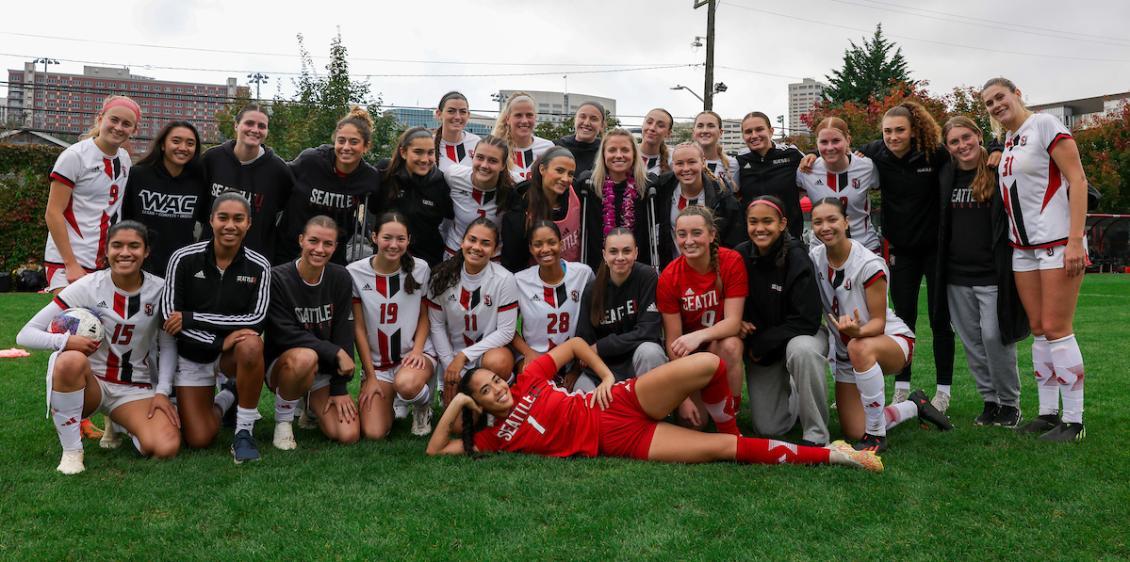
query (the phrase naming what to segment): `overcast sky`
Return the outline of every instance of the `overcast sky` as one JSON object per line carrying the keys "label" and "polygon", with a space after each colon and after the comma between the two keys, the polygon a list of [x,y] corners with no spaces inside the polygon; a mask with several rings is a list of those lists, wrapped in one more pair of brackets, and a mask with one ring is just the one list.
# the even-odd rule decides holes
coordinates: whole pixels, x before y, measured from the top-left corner
{"label": "overcast sky", "polygon": [[[702,105],[687,92],[669,90],[678,82],[703,93],[702,67],[627,71],[623,68],[701,63],[706,51],[690,47],[695,35],[705,35],[706,9],[693,10],[693,0],[452,1],[372,2],[291,2],[253,3],[212,0],[150,0],[114,3],[62,0],[47,3],[25,1],[6,3],[0,31],[0,56],[7,68],[20,68],[25,61],[45,56],[63,61],[51,71],[81,73],[83,62],[131,66],[133,72],[161,79],[221,82],[231,75],[246,83],[248,71],[264,72],[271,77],[262,94],[290,93],[290,79],[299,69],[295,34],[302,33],[317,64],[324,65],[330,39],[340,27],[355,79],[368,77],[387,105],[432,107],[446,90],[459,89],[469,97],[472,111],[498,108],[489,95],[500,89],[563,90],[567,90],[615,98],[624,122],[633,125],[651,107],[664,106],[678,117],[695,115]],[[848,42],[870,34],[877,22],[901,46],[916,79],[926,79],[935,93],[963,85],[979,85],[996,74],[1013,78],[1031,104],[1130,91],[1130,3],[1124,0],[996,2],[961,0],[814,0],[790,3],[755,0],[722,0],[717,11],[716,81],[726,82],[730,90],[715,97],[715,109],[725,117],[738,117],[756,109],[772,115],[787,114],[787,84],[806,76],[821,79],[839,65]]]}

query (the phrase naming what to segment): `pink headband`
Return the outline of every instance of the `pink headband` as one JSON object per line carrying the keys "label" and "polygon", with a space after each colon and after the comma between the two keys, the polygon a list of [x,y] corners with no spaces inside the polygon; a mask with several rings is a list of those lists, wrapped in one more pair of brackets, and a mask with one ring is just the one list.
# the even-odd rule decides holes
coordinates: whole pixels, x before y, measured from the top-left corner
{"label": "pink headband", "polygon": [[759,204],[763,204],[768,206],[775,210],[778,213],[779,217],[784,217],[784,214],[780,207],[768,200],[762,199],[757,199],[750,203],[747,207],[747,211],[755,205]]}
{"label": "pink headband", "polygon": [[134,114],[137,121],[140,121],[141,117],[141,110],[138,104],[132,100],[126,97],[117,97],[109,100],[104,103],[101,110],[103,113],[115,107],[122,107],[128,109]]}

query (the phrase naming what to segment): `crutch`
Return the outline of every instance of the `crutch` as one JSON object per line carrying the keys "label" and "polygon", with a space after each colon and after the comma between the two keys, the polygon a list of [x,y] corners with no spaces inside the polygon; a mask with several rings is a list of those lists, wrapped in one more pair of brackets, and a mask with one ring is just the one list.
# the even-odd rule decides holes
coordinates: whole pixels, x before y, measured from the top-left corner
{"label": "crutch", "polygon": [[581,246],[581,253],[580,262],[587,264],[587,229],[587,201],[589,188],[591,185],[591,179],[587,179],[581,186],[581,222],[580,237],[578,242]]}
{"label": "crutch", "polygon": [[658,253],[658,243],[659,229],[656,220],[655,205],[656,193],[656,189],[654,185],[650,185],[647,194],[648,199],[649,229],[649,243],[651,255],[651,264],[658,274],[659,270],[659,265],[660,261]]}

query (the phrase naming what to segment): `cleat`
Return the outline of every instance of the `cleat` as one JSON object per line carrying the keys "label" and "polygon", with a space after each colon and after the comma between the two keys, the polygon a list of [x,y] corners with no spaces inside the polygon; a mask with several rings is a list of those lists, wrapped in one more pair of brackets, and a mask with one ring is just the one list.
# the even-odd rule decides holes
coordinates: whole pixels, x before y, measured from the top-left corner
{"label": "cleat", "polygon": [[1056,427],[1040,436],[1039,439],[1043,441],[1067,443],[1068,442],[1081,442],[1086,436],[1084,424],[1073,422],[1062,422]]}
{"label": "cleat", "polygon": [[80,449],[81,450],[63,451],[60,462],[56,470],[62,474],[71,475],[80,473],[85,470],[84,461],[84,451]]}
{"label": "cleat", "polygon": [[276,424],[272,443],[275,448],[281,450],[293,450],[297,448],[297,444],[295,439],[291,422],[278,422]]}
{"label": "cleat", "polygon": [[1022,418],[1022,414],[1019,408],[1011,406],[1001,406],[992,421],[993,426],[1003,427],[1007,428],[1014,429],[1019,425]]}
{"label": "cleat", "polygon": [[318,428],[317,417],[305,394],[299,401],[297,408],[299,412],[298,426],[303,429],[314,429]]}
{"label": "cleat", "polygon": [[869,451],[878,454],[887,451],[887,443],[886,436],[881,436],[873,435],[869,433],[865,433],[863,437],[852,446],[855,451]]}
{"label": "cleat", "polygon": [[103,430],[97,426],[89,419],[83,419],[80,424],[80,429],[82,437],[88,439],[100,439],[104,434]]}
{"label": "cleat", "polygon": [[907,400],[910,393],[910,389],[896,388],[893,395],[890,404],[894,404],[902,402]]}
{"label": "cleat", "polygon": [[395,395],[393,405],[394,419],[404,419],[408,417],[409,413],[409,403],[401,398],[399,395]]}
{"label": "cleat", "polygon": [[853,446],[849,443],[844,440],[836,440],[825,446],[827,448],[833,450],[839,450],[844,451],[855,450]]}
{"label": "cleat", "polygon": [[805,439],[801,439],[797,441],[798,445],[810,447],[818,447],[823,448],[829,445],[826,443],[819,443],[811,441]]}
{"label": "cleat", "polygon": [[975,426],[983,426],[992,425],[1000,406],[997,402],[985,402],[982,413],[975,418],[973,422]]}
{"label": "cleat", "polygon": [[1017,428],[1016,431],[1022,434],[1030,434],[1037,433],[1044,434],[1050,431],[1059,425],[1061,421],[1058,414],[1044,414]]}
{"label": "cleat", "polygon": [[908,396],[908,400],[914,402],[918,409],[918,417],[921,422],[928,422],[943,431],[953,430],[952,424],[946,415],[936,409],[926,397],[925,393],[920,389],[915,391]]}
{"label": "cleat", "polygon": [[116,449],[120,447],[122,443],[121,435],[126,432],[123,428],[111,420],[107,425],[99,442],[99,446],[103,449]]}
{"label": "cleat", "polygon": [[236,431],[231,449],[235,464],[239,465],[245,462],[253,462],[261,459],[256,442],[254,438],[249,430]]}
{"label": "cleat", "polygon": [[951,397],[950,394],[943,392],[937,392],[930,402],[933,407],[941,413],[945,414],[949,406]]}
{"label": "cleat", "polygon": [[832,464],[859,468],[876,473],[882,473],[884,468],[881,458],[873,451],[868,450],[860,451],[855,450],[845,443],[840,441],[846,448],[828,446],[829,452],[829,462]]}
{"label": "cleat", "polygon": [[431,425],[432,412],[431,403],[423,405],[417,405],[413,407],[412,418],[412,434],[418,436],[426,436],[430,434],[432,430]]}

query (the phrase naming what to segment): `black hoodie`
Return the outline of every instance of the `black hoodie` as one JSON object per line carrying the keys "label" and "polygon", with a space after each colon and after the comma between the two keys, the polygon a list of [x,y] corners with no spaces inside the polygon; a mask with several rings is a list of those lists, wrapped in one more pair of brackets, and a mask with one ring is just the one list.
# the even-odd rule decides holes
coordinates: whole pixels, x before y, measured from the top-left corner
{"label": "black hoodie", "polygon": [[352,172],[343,176],[335,168],[334,146],[328,144],[305,150],[289,165],[294,177],[294,188],[280,225],[274,263],[283,263],[297,258],[301,252],[297,240],[309,218],[319,215],[325,215],[335,220],[339,227],[338,246],[332,258],[333,263],[346,265],[346,245],[358,229],[356,212],[360,204],[379,189],[379,176],[376,169],[364,161]]}
{"label": "black hoodie", "polygon": [[799,239],[803,229],[803,215],[800,205],[800,192],[796,180],[797,170],[804,155],[796,147],[773,145],[764,156],[753,151],[737,155],[738,168],[734,180],[739,192],[742,206],[747,206],[756,196],[769,195],[777,197],[784,203],[784,210],[790,234]]}
{"label": "black hoodie", "polygon": [[[244,246],[261,254],[269,259],[276,255],[274,249],[278,217],[290,198],[294,180],[289,168],[270,148],[263,146],[264,153],[251,163],[242,164],[234,153],[235,140],[233,140],[207,150],[202,157],[206,183],[209,187],[209,196],[204,205],[198,206],[198,220],[207,225],[213,199],[224,191],[238,191],[251,202],[251,214],[252,224],[244,240]],[[201,237],[209,240],[212,236],[211,228],[206,226]]]}
{"label": "black hoodie", "polygon": [[582,172],[591,170],[595,165],[595,160],[601,144],[601,137],[598,136],[594,141],[588,142],[577,141],[575,135],[568,135],[556,140],[554,144],[567,148],[573,154],[576,164],[575,177],[579,177]]}
{"label": "black hoodie", "polygon": [[[746,352],[760,364],[767,365],[780,361],[790,340],[798,335],[816,335],[821,323],[822,307],[814,270],[805,243],[790,236],[781,236],[765,256],[759,256],[753,242],[746,240],[735,249],[741,256],[746,267],[750,295],[745,301],[744,320],[752,323],[756,328],[745,340]],[[779,268],[776,262],[781,244],[787,244],[784,266]]]}
{"label": "black hoodie", "polygon": [[[432,267],[441,262],[444,254],[444,238],[439,227],[444,219],[454,219],[454,213],[450,190],[442,172],[434,166],[426,176],[416,176],[403,167],[390,178],[385,178],[385,172],[392,161],[385,159],[378,163],[377,169],[381,179],[380,191],[377,196],[379,203],[370,207],[378,214],[393,210],[399,211],[407,218],[410,238],[410,254],[425,260]],[[394,196],[393,189],[398,190]]]}
{"label": "black hoodie", "polygon": [[632,361],[635,350],[641,343],[652,342],[662,346],[661,317],[655,304],[656,289],[658,277],[654,269],[637,261],[623,284],[617,286],[609,279],[605,290],[602,320],[597,326],[591,322],[591,313],[594,283],[585,288],[581,299],[576,334],[590,344],[596,344],[598,354],[616,375],[617,380],[625,380],[632,371]]}
{"label": "black hoodie", "polygon": [[169,173],[162,159],[151,165],[139,165],[131,168],[123,202],[123,219],[136,220],[148,227],[150,256],[144,262],[144,270],[164,278],[168,261],[174,251],[193,243],[199,207],[206,205],[208,195],[201,165],[198,161],[189,162],[178,176],[174,177]]}
{"label": "black hoodie", "polygon": [[[501,263],[508,270],[515,274],[533,264],[529,249],[529,242],[526,230],[526,217],[528,206],[527,192],[530,188],[529,180],[519,183],[516,187],[516,196],[511,198],[510,207],[502,214],[500,227],[502,241],[501,256]],[[592,193],[584,185],[574,182],[573,188],[581,204],[582,224],[580,239],[586,254],[585,263],[595,271],[602,259],[603,233],[600,222],[600,203]]]}
{"label": "black hoodie", "polygon": [[[661,272],[673,260],[677,253],[673,237],[673,225],[671,221],[672,198],[679,183],[673,172],[666,172],[655,179],[653,186],[655,190],[654,198],[649,196],[638,206],[645,215],[648,211],[647,206],[654,205],[654,210],[656,222],[654,230],[647,228],[651,224],[647,220],[636,223],[645,225],[636,229],[640,263],[650,264],[652,259],[649,240],[649,236],[658,236],[659,266]],[[721,191],[719,184],[703,172],[702,177],[705,196],[705,206],[714,213],[718,234],[718,242],[722,247],[733,248],[743,241],[748,239],[740,207],[733,195]]]}

